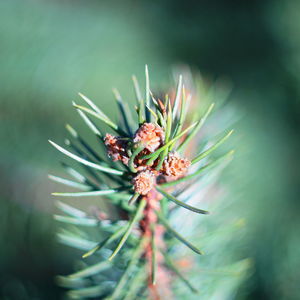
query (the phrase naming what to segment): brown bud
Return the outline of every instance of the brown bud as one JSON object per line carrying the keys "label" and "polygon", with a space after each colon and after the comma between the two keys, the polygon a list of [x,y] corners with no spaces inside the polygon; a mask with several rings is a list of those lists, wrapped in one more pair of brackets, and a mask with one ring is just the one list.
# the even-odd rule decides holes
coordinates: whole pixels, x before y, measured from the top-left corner
{"label": "brown bud", "polygon": [[189,160],[185,158],[181,158],[177,152],[171,152],[165,160],[163,164],[163,173],[168,176],[174,176],[178,177],[183,176],[187,172],[188,168],[191,164]]}
{"label": "brown bud", "polygon": [[148,170],[138,173],[137,176],[133,179],[134,191],[142,195],[146,195],[153,187],[155,183],[155,175],[150,171]]}
{"label": "brown bud", "polygon": [[109,157],[111,157],[113,161],[116,161],[121,160],[126,166],[128,163],[129,159],[126,152],[126,147],[127,145],[125,141],[120,139],[119,137],[116,137],[110,134],[106,134],[105,139],[104,137],[104,142],[107,148],[107,152]]}
{"label": "brown bud", "polygon": [[151,152],[153,152],[163,143],[164,139],[164,132],[162,128],[152,123],[144,123],[136,132],[134,138],[134,143],[142,143],[145,147],[145,148]]}

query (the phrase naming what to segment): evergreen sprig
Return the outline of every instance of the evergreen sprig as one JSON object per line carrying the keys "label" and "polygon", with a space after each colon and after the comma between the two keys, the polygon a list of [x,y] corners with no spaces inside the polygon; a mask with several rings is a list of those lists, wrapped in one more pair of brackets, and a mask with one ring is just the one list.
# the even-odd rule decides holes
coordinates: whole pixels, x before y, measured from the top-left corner
{"label": "evergreen sprig", "polygon": [[[195,123],[188,120],[187,102],[191,102],[191,96],[187,94],[180,74],[174,99],[166,96],[165,101],[156,98],[151,90],[148,69],[146,65],[146,88],[144,97],[135,75],[133,79],[137,102],[135,119],[117,89],[113,90],[116,101],[121,117],[119,123],[115,123],[92,100],[81,94],[79,95],[89,107],[73,103],[80,116],[108,154],[110,159],[103,158],[70,125],[66,126],[72,140],[66,140],[66,148],[50,141],[56,149],[79,164],[83,171],[79,171],[73,167],[63,164],[65,170],[71,178],[67,178],[49,175],[49,179],[79,191],[73,192],[54,192],[53,196],[66,197],[101,197],[117,210],[119,218],[115,219],[110,214],[100,211],[95,215],[90,215],[68,204],[58,201],[57,206],[64,215],[54,215],[57,221],[68,226],[57,234],[61,242],[82,251],[82,257],[94,262],[67,276],[60,276],[56,279],[60,285],[69,289],[68,297],[79,299],[87,298],[110,299],[145,299],[145,294],[154,299],[162,292],[158,281],[173,274],[177,275],[193,293],[198,292],[171,259],[175,240],[179,241],[197,254],[204,254],[198,248],[199,240],[190,241],[177,231],[169,221],[174,211],[173,204],[199,214],[208,214],[208,211],[191,205],[188,199],[178,199],[176,195],[180,195],[199,184],[199,178],[232,157],[233,151],[217,158],[212,157],[213,152],[227,140],[233,131],[229,131],[226,135],[194,157],[188,158],[179,155],[196,138],[212,111],[215,104],[210,104],[204,114]],[[109,134],[103,135],[96,123],[97,119],[119,135],[116,137]],[[206,162],[197,167],[189,166],[204,161],[204,157]],[[122,169],[114,160],[118,160],[123,164]],[[84,228],[89,228],[90,232],[85,232]],[[160,295],[163,300],[167,296]],[[129,284],[130,290],[125,286]]]}

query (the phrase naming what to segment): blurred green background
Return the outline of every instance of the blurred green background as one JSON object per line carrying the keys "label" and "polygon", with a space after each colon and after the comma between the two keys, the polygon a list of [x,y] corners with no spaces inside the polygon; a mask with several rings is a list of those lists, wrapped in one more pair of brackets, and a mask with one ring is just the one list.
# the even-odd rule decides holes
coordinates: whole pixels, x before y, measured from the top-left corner
{"label": "blurred green background", "polygon": [[300,228],[298,192],[299,169],[298,164],[299,143],[300,55],[300,2],[291,0],[253,1],[153,1],[125,0],[121,1],[37,0],[0,0],[0,135],[1,139],[0,158],[1,195],[0,200],[0,299],[60,299],[61,290],[54,285],[53,276],[70,271],[73,258],[68,248],[57,245],[55,238],[55,225],[52,220],[53,200],[49,193],[56,188],[47,180],[47,173],[59,172],[59,155],[46,141],[50,138],[61,143],[65,134],[64,126],[67,121],[83,131],[82,124],[71,106],[71,100],[78,100],[77,92],[81,91],[97,102],[107,112],[113,112],[111,87],[118,87],[124,98],[132,100],[131,74],[142,76],[145,62],[149,65],[153,87],[166,87],[171,81],[171,71],[174,64],[183,63],[200,69],[203,75],[213,80],[221,75],[234,83],[230,101],[240,115],[237,129],[238,151],[230,172],[237,205],[242,216],[247,218],[248,230],[244,247],[241,251],[244,257],[252,257],[254,261],[254,272],[239,290],[236,299],[300,299],[299,287],[300,269]]}

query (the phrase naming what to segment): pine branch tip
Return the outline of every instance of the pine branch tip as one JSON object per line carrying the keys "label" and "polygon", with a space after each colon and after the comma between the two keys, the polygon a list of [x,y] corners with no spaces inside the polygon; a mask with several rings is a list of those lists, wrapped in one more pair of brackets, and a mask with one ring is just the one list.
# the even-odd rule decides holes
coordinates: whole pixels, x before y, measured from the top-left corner
{"label": "pine branch tip", "polygon": [[[104,112],[106,108],[100,101],[99,106],[79,91],[77,95],[83,99],[72,101],[72,105],[102,148],[98,149],[83,135],[81,130],[77,131],[69,123],[65,124],[68,133],[64,143],[59,140],[59,145],[48,139],[50,144],[73,161],[64,167],[68,176],[62,177],[48,174],[49,179],[76,189],[76,192],[52,192],[52,196],[61,198],[53,200],[60,213],[52,217],[64,225],[57,234],[59,241],[81,251],[82,267],[69,276],[61,276],[60,285],[69,289],[69,294],[78,298],[99,297],[108,300],[124,299],[129,300],[145,296],[145,288],[153,289],[153,293],[159,294],[161,289],[161,273],[166,271],[165,276],[176,274],[186,285],[189,293],[198,293],[198,283],[193,276],[191,284],[185,272],[195,262],[185,255],[183,245],[193,251],[192,255],[206,255],[196,246],[200,242],[198,233],[193,231],[202,219],[201,216],[194,219],[191,228],[183,228],[176,218],[187,214],[180,207],[199,214],[208,215],[215,213],[189,205],[195,204],[197,188],[211,179],[206,171],[219,175],[220,171],[231,162],[235,149],[215,150],[234,132],[223,119],[219,121],[214,118],[217,134],[209,140],[210,126],[204,126],[216,104],[211,102],[211,96],[219,96],[214,86],[209,89],[201,83],[194,83],[191,77],[185,77],[186,69],[173,75],[174,88],[163,97],[160,91],[153,88],[149,76],[149,66],[145,63],[141,87],[135,74],[131,75],[133,90],[136,100],[135,112],[131,105],[115,86],[111,86],[112,98],[118,111],[118,119]],[[96,204],[92,211],[86,212],[61,201],[66,197],[103,197],[109,201],[106,208]],[[158,132],[143,130],[144,137],[139,140],[139,130],[146,123],[155,126]],[[199,110],[195,108],[196,99],[203,94],[205,99]],[[83,260],[89,257],[97,259],[97,255],[106,257],[93,264]],[[167,259],[161,259],[162,254],[167,256],[173,252],[176,260],[170,259],[173,269],[169,264]],[[100,240],[92,233],[85,231],[85,228],[99,230]],[[151,176],[151,184],[145,180],[137,181],[148,172]],[[190,158],[198,146],[200,151],[194,159]],[[111,286],[105,286],[107,278],[111,278]],[[100,130],[102,124],[109,127],[107,131]],[[166,289],[175,288],[171,281]],[[108,265],[107,270],[103,269],[101,264]],[[199,165],[191,166],[204,158]],[[224,126],[222,134],[219,124]],[[217,114],[220,106],[217,101]],[[201,297],[206,292],[201,290]],[[110,134],[110,128],[115,132]],[[178,161],[174,158],[176,153]]]}

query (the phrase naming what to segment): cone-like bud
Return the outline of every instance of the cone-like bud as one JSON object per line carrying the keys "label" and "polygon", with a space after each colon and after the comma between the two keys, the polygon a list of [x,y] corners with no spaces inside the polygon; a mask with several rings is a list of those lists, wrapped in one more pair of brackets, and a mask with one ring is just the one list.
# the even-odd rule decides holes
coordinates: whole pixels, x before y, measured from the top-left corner
{"label": "cone-like bud", "polygon": [[154,173],[148,170],[138,173],[137,176],[133,179],[134,191],[142,195],[146,195],[153,187],[155,183],[155,177]]}
{"label": "cone-like bud", "polygon": [[169,153],[163,164],[163,173],[168,176],[172,176],[179,177],[185,175],[191,163],[188,159],[184,158],[181,158],[177,152],[172,152],[170,153]]}
{"label": "cone-like bud", "polygon": [[123,162],[123,164],[128,165],[129,158],[128,157],[126,151],[126,147],[127,145],[125,141],[120,139],[119,137],[114,136],[110,134],[106,134],[105,139],[104,137],[104,142],[107,148],[107,152],[109,157],[114,161],[118,161],[119,160]]}
{"label": "cone-like bud", "polygon": [[164,140],[164,132],[162,128],[152,123],[144,123],[136,132],[134,138],[134,143],[142,143],[145,147],[147,149],[151,152],[153,152],[158,149],[159,146],[161,146]]}

